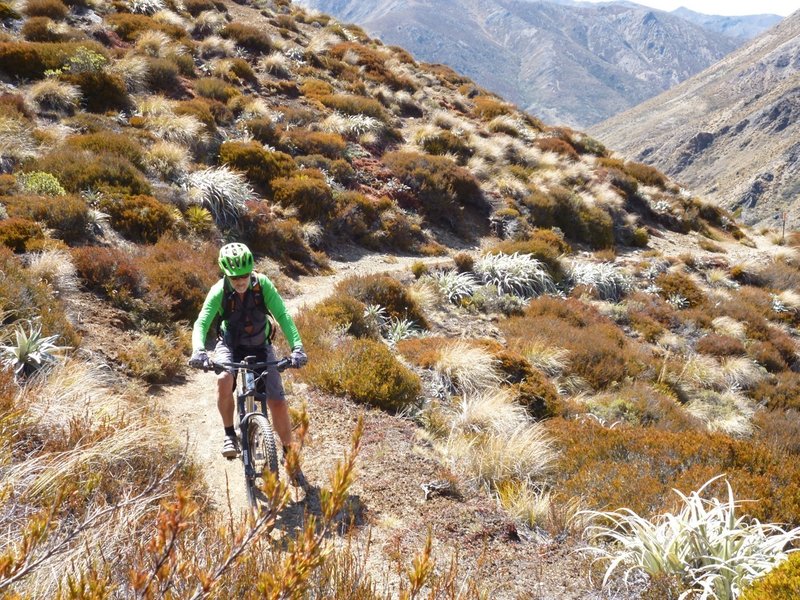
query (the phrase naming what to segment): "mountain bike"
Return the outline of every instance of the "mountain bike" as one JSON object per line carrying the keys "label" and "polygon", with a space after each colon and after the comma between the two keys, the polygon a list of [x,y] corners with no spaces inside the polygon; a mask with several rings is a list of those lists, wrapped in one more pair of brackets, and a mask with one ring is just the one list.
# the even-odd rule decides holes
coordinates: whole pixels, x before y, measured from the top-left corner
{"label": "mountain bike", "polygon": [[244,467],[246,492],[249,504],[254,509],[258,507],[259,481],[267,471],[279,476],[279,464],[275,440],[267,409],[266,395],[260,388],[259,384],[262,378],[266,376],[268,367],[276,367],[280,373],[291,366],[291,361],[288,357],[277,361],[256,362],[256,356],[248,356],[241,362],[217,362],[210,360],[204,370],[212,369],[218,374],[227,368],[236,368],[237,390],[236,401],[240,435],[241,451],[240,457]]}

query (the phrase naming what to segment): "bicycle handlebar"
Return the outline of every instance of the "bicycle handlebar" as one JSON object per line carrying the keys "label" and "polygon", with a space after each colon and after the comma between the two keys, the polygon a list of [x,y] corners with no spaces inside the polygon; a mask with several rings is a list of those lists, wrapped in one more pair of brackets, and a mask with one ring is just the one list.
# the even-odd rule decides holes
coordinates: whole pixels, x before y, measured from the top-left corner
{"label": "bicycle handlebar", "polygon": [[258,362],[218,362],[210,359],[205,366],[195,367],[205,371],[214,370],[217,374],[229,367],[236,369],[244,369],[252,371],[260,369],[265,369],[269,367],[275,366],[280,373],[292,366],[291,360],[288,356],[276,361]]}

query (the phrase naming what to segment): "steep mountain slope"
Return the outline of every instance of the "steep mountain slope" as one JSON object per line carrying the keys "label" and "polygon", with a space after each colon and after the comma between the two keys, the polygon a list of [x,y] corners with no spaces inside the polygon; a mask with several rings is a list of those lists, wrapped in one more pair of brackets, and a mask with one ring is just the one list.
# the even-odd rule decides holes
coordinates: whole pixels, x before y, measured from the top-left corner
{"label": "steep mountain slope", "polygon": [[594,134],[626,155],[659,167],[686,185],[730,208],[741,208],[746,222],[771,221],[779,211],[787,210],[796,217],[800,208],[800,60],[800,12],[795,12],[776,27],[697,76],[675,88],[593,128]]}
{"label": "steep mountain slope", "polygon": [[509,0],[437,0],[433,2],[395,2],[379,0],[304,0],[305,4],[361,25],[387,43],[403,46],[421,60],[444,63],[473,78],[481,85],[515,102],[525,110],[550,122],[582,127],[595,123],[667,89],[718,60],[737,46],[738,42],[667,13],[632,4],[573,5]]}
{"label": "steep mountain slope", "polygon": [[[585,510],[627,507],[648,520],[674,508],[672,489],[699,490],[714,474],[725,473],[748,514],[762,521],[800,525],[800,482],[800,345],[800,236],[789,236],[785,246],[741,229],[729,213],[686,193],[651,166],[617,159],[600,142],[579,131],[546,125],[449,68],[421,62],[325,15],[311,15],[286,0],[220,1],[93,0],[90,4],[40,0],[23,5],[0,2],[0,344],[0,594],[39,599],[63,596],[218,598],[478,598],[672,598],[708,579],[708,565],[679,579],[612,574],[604,582],[591,555],[574,551],[587,545]],[[284,379],[310,485],[303,492],[267,478],[261,513],[241,512],[242,465],[221,461],[213,375],[188,371],[190,325],[218,273],[216,253],[226,241],[245,241],[288,302],[311,360]],[[722,478],[704,488],[708,497],[729,497]],[[754,575],[783,556],[773,551],[746,572]],[[72,347],[62,364],[53,343]]]}

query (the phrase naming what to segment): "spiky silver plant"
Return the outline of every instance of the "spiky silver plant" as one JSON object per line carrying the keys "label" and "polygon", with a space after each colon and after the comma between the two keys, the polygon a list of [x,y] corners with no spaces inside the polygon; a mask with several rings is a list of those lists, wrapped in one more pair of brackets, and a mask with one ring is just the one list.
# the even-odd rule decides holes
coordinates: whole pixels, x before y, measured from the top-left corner
{"label": "spiky silver plant", "polygon": [[734,600],[746,585],[766,573],[787,557],[787,547],[800,540],[800,528],[786,530],[776,524],[762,524],[758,520],[735,515],[740,503],[735,500],[731,486],[727,483],[728,501],[716,499],[706,500],[701,495],[710,484],[721,476],[717,476],[687,496],[674,489],[684,505],[676,514],[664,514],[650,522],[627,508],[612,512],[585,512],[598,525],[590,525],[586,531],[591,539],[610,541],[612,546],[586,548],[609,562],[603,582],[604,586],[619,566],[626,566],[625,579],[642,570],[650,575],[673,575],[681,579],[688,588],[680,597],[707,600]]}
{"label": "spiky silver plant", "polygon": [[239,217],[244,211],[246,201],[254,198],[254,191],[243,175],[224,166],[216,168],[212,167],[189,174],[186,179],[184,186],[189,190],[189,199],[194,203],[206,207],[210,210],[218,224],[222,226],[230,226],[236,223]]}
{"label": "spiky silver plant", "polygon": [[441,294],[447,298],[451,303],[458,303],[459,301],[472,295],[476,287],[477,283],[472,275],[468,273],[460,273],[454,270],[433,272],[428,276],[436,285]]}
{"label": "spiky silver plant", "polygon": [[14,333],[14,343],[0,346],[3,367],[13,369],[14,373],[17,378],[28,376],[56,360],[56,354],[65,351],[69,347],[56,345],[57,335],[47,336],[42,336],[42,324],[36,320],[27,320],[28,329],[27,333],[23,324],[17,323]]}
{"label": "spiky silver plant", "polygon": [[572,287],[580,285],[588,287],[595,291],[600,299],[618,302],[621,298],[631,290],[632,284],[630,277],[612,263],[607,262],[597,263],[592,262],[576,261],[570,267],[568,273],[568,280]]}
{"label": "spiky silver plant", "polygon": [[483,283],[496,286],[499,292],[512,294],[527,298],[549,293],[556,293],[557,289],[550,275],[542,263],[529,254],[515,254],[488,254],[481,257],[474,265],[474,271]]}
{"label": "spiky silver plant", "polygon": [[419,335],[420,330],[414,321],[407,319],[402,319],[391,317],[385,329],[384,338],[391,346],[401,340],[410,338]]}

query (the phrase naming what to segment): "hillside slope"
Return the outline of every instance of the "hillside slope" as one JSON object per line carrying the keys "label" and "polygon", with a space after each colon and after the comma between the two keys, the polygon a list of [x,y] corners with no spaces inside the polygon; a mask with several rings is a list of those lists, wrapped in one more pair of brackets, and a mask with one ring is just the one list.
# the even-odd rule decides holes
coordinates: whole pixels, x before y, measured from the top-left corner
{"label": "hillside slope", "polygon": [[[709,569],[689,557],[680,576],[664,578],[638,570],[630,587],[618,571],[604,580],[586,547],[616,553],[617,548],[594,538],[583,510],[629,509],[652,521],[678,506],[672,489],[728,498],[723,472],[751,517],[800,526],[800,417],[800,237],[752,234],[725,211],[688,193],[651,166],[621,159],[585,132],[546,125],[444,65],[419,63],[401,48],[387,47],[358,28],[279,0],[237,4],[208,0],[65,3],[39,0],[23,7],[1,3],[0,104],[0,593],[46,599],[93,590],[106,597],[333,598],[380,600],[424,594],[437,598],[664,598],[697,588]],[[248,244],[293,311],[310,363],[285,377],[310,488],[304,494],[267,478],[262,512],[241,512],[242,470],[217,456],[220,430],[211,375],[188,371],[190,325],[218,274],[218,248],[234,239]],[[747,578],[773,567],[783,556],[768,547]]]}
{"label": "hillside slope", "polygon": [[444,63],[548,122],[585,128],[673,86],[718,60],[737,46],[738,42],[667,13],[632,4],[572,5],[543,2],[440,0],[433,2],[414,2],[307,0],[303,4],[359,24],[387,43],[404,47],[421,60]]}
{"label": "hillside slope", "polygon": [[786,209],[795,220],[800,213],[800,164],[798,160],[800,127],[800,14],[796,12],[782,21],[779,25],[690,80],[630,110],[592,128],[593,133],[623,154],[659,167],[685,185],[731,209],[740,209],[746,222],[774,222],[777,214]]}

